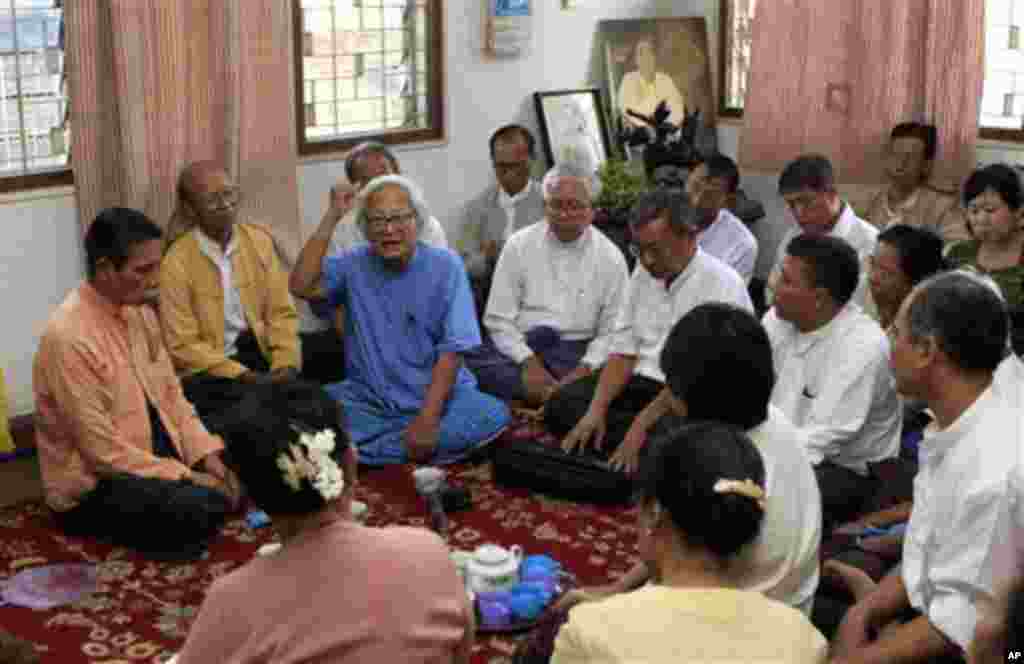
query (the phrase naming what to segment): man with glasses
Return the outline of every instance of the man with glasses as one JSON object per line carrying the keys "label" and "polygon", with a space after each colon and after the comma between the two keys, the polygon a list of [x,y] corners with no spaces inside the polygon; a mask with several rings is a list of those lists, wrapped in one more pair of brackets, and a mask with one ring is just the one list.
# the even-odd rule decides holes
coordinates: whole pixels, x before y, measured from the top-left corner
{"label": "man with glasses", "polygon": [[718,258],[737,271],[746,283],[750,283],[756,262],[758,247],[757,240],[747,226],[729,210],[735,203],[740,177],[739,172],[733,160],[723,154],[715,154],[703,160],[691,172],[686,183],[686,192],[692,205],[697,209],[701,230],[698,236],[698,245],[709,254]]}
{"label": "man with glasses", "polygon": [[670,397],[659,362],[662,348],[674,322],[703,302],[726,302],[752,312],[753,307],[742,278],[731,268],[699,248],[697,211],[688,203],[684,194],[656,189],[641,196],[631,211],[632,251],[638,260],[621,307],[609,358],[601,369],[559,389],[550,399],[543,412],[548,430],[562,438],[564,451],[593,447],[609,457],[613,467],[632,472],[637,466],[639,455],[653,426],[669,411]]}
{"label": "man with glasses", "polygon": [[786,166],[779,179],[779,192],[796,222],[787,232],[778,246],[775,263],[767,285],[773,292],[781,271],[789,243],[797,236],[803,233],[811,235],[836,237],[845,240],[856,252],[861,264],[861,280],[854,295],[854,301],[865,308],[870,314],[874,306],[868,301],[867,270],[869,257],[874,253],[878,229],[859,217],[848,203],[843,201],[836,190],[831,162],[824,155],[811,154],[800,156]]}
{"label": "man with glasses", "polygon": [[556,165],[545,177],[542,185],[547,211],[544,219],[512,234],[498,260],[483,322],[490,338],[481,349],[467,356],[467,363],[476,375],[482,390],[510,401],[522,401],[534,406],[542,404],[559,387],[591,373],[605,362],[628,279],[626,264],[621,252],[605,235],[591,225],[594,214],[591,205],[596,183],[593,174],[575,164],[564,163]]}
{"label": "man with glasses", "polygon": [[324,259],[340,217],[326,217],[303,248],[290,279],[291,293],[305,299],[326,298],[329,307],[345,307],[346,380],[327,386],[329,394],[344,405],[349,433],[359,452],[360,462],[371,465],[414,462],[444,463],[458,460],[497,436],[509,423],[509,410],[500,400],[480,392],[472,374],[462,364],[462,355],[482,343],[469,284],[462,260],[450,250],[427,245],[417,239],[429,214],[418,188],[402,176],[389,175],[373,179],[357,195],[353,187],[339,186],[334,193],[344,216],[351,212],[369,243]]}
{"label": "man with glasses", "polygon": [[535,140],[530,131],[521,125],[511,124],[500,128],[493,133],[489,141],[491,160],[497,181],[468,204],[462,232],[461,250],[471,279],[484,285],[492,275],[502,248],[514,232],[541,219],[544,215],[544,200],[540,185],[530,177],[531,163],[535,156]]}
{"label": "man with glasses", "polygon": [[190,163],[181,173],[178,187],[180,211],[195,221],[195,227],[177,238],[166,251],[160,270],[160,317],[169,352],[182,379],[185,394],[210,427],[214,425],[216,414],[241,399],[250,384],[295,379],[301,363],[297,313],[287,287],[287,274],[277,254],[273,237],[265,227],[238,221],[240,191],[222,167],[212,161]]}

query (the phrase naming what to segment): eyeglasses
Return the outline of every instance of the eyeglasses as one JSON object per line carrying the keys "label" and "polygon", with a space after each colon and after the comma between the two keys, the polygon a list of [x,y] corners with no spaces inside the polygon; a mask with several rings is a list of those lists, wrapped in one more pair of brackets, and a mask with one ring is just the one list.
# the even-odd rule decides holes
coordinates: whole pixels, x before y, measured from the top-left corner
{"label": "eyeglasses", "polygon": [[213,192],[205,194],[197,194],[192,197],[197,207],[207,210],[215,210],[225,206],[232,206],[238,203],[240,196],[240,189],[236,186],[231,186],[224,189],[218,192]]}
{"label": "eyeglasses", "polygon": [[530,162],[528,161],[516,162],[494,162],[493,165],[495,172],[499,174],[520,174],[529,172],[530,166]]}
{"label": "eyeglasses", "polygon": [[590,204],[574,200],[549,200],[546,204],[549,210],[555,214],[564,214],[572,216],[582,213],[590,208]]}
{"label": "eyeglasses", "polygon": [[415,210],[382,215],[367,215],[366,219],[368,231],[375,234],[385,232],[393,227],[401,228],[409,224],[416,216]]}
{"label": "eyeglasses", "polygon": [[631,242],[628,246],[629,253],[634,257],[642,260],[645,255],[649,255],[655,260],[661,260],[669,255],[669,250],[664,247],[656,245],[651,245],[643,246]]}

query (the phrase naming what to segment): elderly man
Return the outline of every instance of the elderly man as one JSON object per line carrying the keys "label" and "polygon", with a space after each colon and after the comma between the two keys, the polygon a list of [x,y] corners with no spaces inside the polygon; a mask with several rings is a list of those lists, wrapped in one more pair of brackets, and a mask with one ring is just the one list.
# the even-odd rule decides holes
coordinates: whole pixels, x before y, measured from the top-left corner
{"label": "elderly man", "polygon": [[634,58],[636,70],[625,73],[621,81],[618,92],[618,104],[623,114],[626,125],[643,126],[640,121],[625,114],[628,109],[646,116],[652,116],[659,102],[666,101],[671,114],[667,121],[677,125],[684,119],[685,105],[684,98],[669,75],[657,70],[656,45],[652,37],[639,38],[634,45]]}
{"label": "elderly man", "polygon": [[1017,357],[1006,358],[1009,324],[1005,305],[990,284],[967,272],[946,272],[920,283],[905,299],[889,332],[892,342],[892,368],[901,394],[926,401],[935,415],[936,429],[921,441],[921,466],[914,483],[913,508],[904,540],[903,563],[847,612],[831,649],[837,662],[901,662],[956,661],[966,650],[977,622],[979,606],[992,600],[996,579],[993,551],[1013,537],[1014,524],[1006,518],[1015,500],[1009,480],[1021,439],[1020,418],[1021,366]]}
{"label": "elderly man", "polygon": [[912,122],[897,124],[891,131],[885,157],[884,171],[889,183],[871,202],[866,219],[881,230],[897,224],[929,228],[939,234],[947,244],[970,238],[965,220],[955,195],[939,191],[927,184],[937,151],[937,132],[935,126]]}
{"label": "elderly man", "polygon": [[697,243],[697,212],[689,205],[684,194],[657,190],[643,194],[631,210],[632,252],[638,259],[621,308],[610,356],[602,368],[559,389],[545,407],[544,415],[549,431],[563,438],[563,450],[585,449],[589,444],[611,456],[611,465],[633,471],[650,429],[669,409],[669,395],[658,360],[671,326],[682,316],[703,302],[729,302],[752,312],[752,305],[743,281],[733,269],[700,249]]}
{"label": "elderly man", "polygon": [[[374,178],[384,175],[397,175],[401,172],[398,160],[392,151],[383,144],[375,142],[364,142],[353,148],[346,157],[344,164],[345,174],[349,184],[358,193]],[[329,246],[329,255],[335,255],[359,245],[366,244],[367,238],[361,226],[351,218],[351,210],[344,210],[338,207],[339,197],[331,196],[324,216],[341,218],[348,215],[342,222],[337,224]],[[418,240],[436,247],[448,248],[448,244],[443,227],[435,217],[431,216],[424,221],[423,229]]]}
{"label": "elderly man", "polygon": [[489,280],[503,246],[513,233],[541,219],[545,215],[544,199],[540,184],[530,177],[530,165],[535,156],[535,139],[527,128],[511,123],[496,130],[490,138],[490,156],[497,181],[468,204],[463,227],[462,253],[471,279],[478,281]]}
{"label": "elderly man", "polygon": [[[818,486],[807,459],[802,436],[785,415],[769,403],[775,377],[771,345],[762,326],[750,312],[724,303],[703,303],[675,322],[659,358],[670,390],[669,412],[673,417],[660,420],[658,429],[670,428],[680,417],[723,422],[745,430],[761,453],[764,464],[767,508],[759,537],[734,566],[733,582],[736,588],[757,591],[809,614],[819,580],[818,555],[821,537],[821,500]],[[642,562],[610,585],[572,591],[559,604],[564,608],[577,602],[634,590],[648,580],[651,570]],[[743,376],[742,381],[723,380],[722,376]]]}
{"label": "elderly man", "polygon": [[788,164],[779,178],[779,192],[797,223],[789,229],[778,246],[775,264],[769,278],[768,287],[774,291],[787,253],[787,245],[799,234],[836,237],[846,241],[856,252],[862,266],[862,275],[853,299],[861,306],[868,305],[867,264],[875,249],[878,229],[857,216],[850,205],[841,200],[836,190],[831,162],[825,156],[812,154],[801,156]]}
{"label": "elderly man", "polygon": [[[292,292],[302,298],[326,296],[330,306],[345,306],[346,381],[327,387],[332,396],[345,404],[350,434],[363,463],[374,465],[415,461],[442,463],[457,460],[498,435],[510,421],[508,409],[500,400],[480,392],[471,373],[462,364],[461,354],[480,345],[480,335],[469,285],[462,260],[452,252],[416,241],[428,215],[420,193],[411,182],[400,176],[383,176],[368,183],[360,192],[353,216],[370,243],[329,258],[323,259],[339,220],[326,217],[303,249],[290,281]],[[339,206],[346,210],[353,207],[354,189],[344,187],[338,191]]]}
{"label": "elderly man", "polygon": [[54,510],[59,524],[69,533],[102,537],[157,557],[196,558],[220,526],[238,496],[237,481],[221,460],[222,441],[208,433],[185,398],[162,340],[156,313],[146,303],[155,289],[161,256],[161,230],[139,211],[113,207],[100,213],[84,237],[88,278],[66,298],[47,323],[35,358],[33,380],[37,413],[37,441],[46,502]]}
{"label": "elderly man", "polygon": [[160,270],[160,315],[168,350],[183,380],[184,393],[209,424],[219,413],[241,399],[250,384],[295,379],[301,362],[297,313],[287,288],[287,275],[278,258],[272,235],[263,227],[238,221],[240,193],[223,168],[212,162],[195,162],[184,169],[180,177],[179,192],[182,207],[191,211],[196,227],[176,239],[166,252]]}
{"label": "elderly man", "polygon": [[889,347],[883,330],[851,300],[860,278],[858,257],[851,246],[837,237],[799,235],[789,243],[776,289],[774,307],[764,316],[764,324],[772,343],[778,377],[771,400],[807,437],[808,451],[820,484],[826,527],[855,518],[877,487],[868,465],[897,455],[902,421],[902,409],[888,363]]}
{"label": "elderly man", "polygon": [[510,238],[499,259],[484,319],[491,340],[482,348],[467,355],[467,364],[476,375],[482,390],[508,400],[525,401],[532,405],[541,405],[554,390],[599,368],[606,360],[628,279],[626,264],[621,252],[607,237],[591,225],[594,176],[576,165],[558,164],[544,177],[543,188],[548,213],[544,219],[517,232]]}
{"label": "elderly man", "polygon": [[758,249],[757,240],[744,223],[728,209],[735,205],[740,179],[738,168],[733,160],[723,154],[715,154],[702,160],[691,172],[686,183],[686,191],[692,205],[698,210],[701,229],[697,242],[702,249],[721,260],[734,269],[746,283],[750,282],[755,267]]}

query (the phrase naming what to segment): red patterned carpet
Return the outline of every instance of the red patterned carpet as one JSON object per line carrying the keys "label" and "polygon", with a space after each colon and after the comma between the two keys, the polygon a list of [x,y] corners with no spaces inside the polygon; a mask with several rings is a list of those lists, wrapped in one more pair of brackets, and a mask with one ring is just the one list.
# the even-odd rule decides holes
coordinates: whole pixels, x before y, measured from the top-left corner
{"label": "red patterned carpet", "polygon": [[[240,518],[229,523],[204,560],[193,564],[150,563],[126,550],[78,538],[64,537],[56,530],[45,508],[37,502],[0,510],[0,583],[23,569],[45,564],[82,562],[97,563],[100,576],[99,591],[75,604],[43,611],[7,606],[0,607],[0,626],[37,644],[44,663],[76,664],[80,663],[165,662],[182,644],[209,582],[251,559],[260,545],[274,539],[269,528],[251,532]],[[585,585],[623,574],[635,561],[635,514],[627,508],[599,507],[570,503],[494,486],[489,463],[449,467],[449,480],[471,489],[473,509],[451,514],[451,543],[454,548],[470,549],[485,542],[522,546],[526,554],[546,553],[558,559]],[[364,471],[356,495],[370,505],[369,525],[424,525],[425,511],[413,485],[410,466]],[[516,637],[479,635],[473,661],[483,663],[504,661],[513,651]]]}

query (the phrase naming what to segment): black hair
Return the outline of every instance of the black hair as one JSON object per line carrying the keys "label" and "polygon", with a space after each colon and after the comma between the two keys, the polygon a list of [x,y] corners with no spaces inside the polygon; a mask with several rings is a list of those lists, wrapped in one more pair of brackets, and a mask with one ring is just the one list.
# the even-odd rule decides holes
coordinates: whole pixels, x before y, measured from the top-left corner
{"label": "black hair", "polygon": [[120,270],[136,245],[147,241],[160,239],[163,234],[161,229],[143,213],[133,209],[121,207],[111,207],[103,210],[99,213],[87,230],[84,240],[87,275],[89,279],[95,278],[99,261],[109,260],[116,270]]}
{"label": "black hair", "polygon": [[526,142],[529,159],[535,159],[535,140],[531,132],[524,126],[517,124],[508,124],[497,129],[491,136],[489,140],[489,149],[492,160],[494,160],[496,144],[499,140],[507,140],[516,136],[520,136]]}
{"label": "black hair", "polygon": [[719,480],[751,481],[763,490],[765,473],[763,461],[758,449],[742,430],[723,423],[697,421],[686,424],[652,441],[650,453],[641,457],[640,468],[636,482],[638,497],[642,503],[654,500],[666,510],[673,524],[689,545],[703,547],[722,560],[732,556],[757,537],[765,512],[754,498],[734,492],[716,492],[714,488]]}
{"label": "black hair", "polygon": [[834,174],[832,164],[828,158],[820,154],[807,154],[799,157],[787,164],[779,178],[779,195],[785,195],[806,190],[826,193],[835,191]]}
{"label": "black hair", "polygon": [[982,194],[985,190],[991,189],[997,193],[1011,210],[1018,211],[1024,203],[1024,193],[1018,171],[1013,167],[1006,164],[991,164],[971,172],[963,187],[963,203],[965,207],[975,198]]}
{"label": "black hair", "polygon": [[934,125],[915,122],[906,122],[895,125],[890,133],[890,143],[900,138],[914,138],[923,142],[925,146],[924,158],[930,161],[934,159],[937,153],[938,141],[937,134],[937,130]]}
{"label": "black hair", "polygon": [[269,514],[299,515],[313,513],[325,507],[326,501],[305,477],[298,492],[288,485],[278,464],[279,456],[290,454],[290,446],[298,442],[302,433],[314,434],[326,430],[335,433],[335,447],[330,456],[340,465],[350,440],[343,424],[341,405],[335,401],[317,384],[299,381],[254,386],[241,401],[221,416],[211,427],[211,431],[223,437],[230,451],[231,460],[247,492],[258,506]]}
{"label": "black hair", "polygon": [[844,306],[851,298],[857,288],[860,275],[860,267],[858,255],[851,245],[844,240],[836,237],[801,234],[792,239],[786,250],[788,255],[802,260],[808,265],[812,279],[812,285],[816,288],[824,288],[839,307]]}
{"label": "black hair", "polygon": [[721,178],[725,180],[728,193],[735,193],[738,189],[740,181],[740,174],[736,163],[729,157],[720,153],[715,153],[701,159],[700,163],[705,165],[707,172],[707,177],[712,178]]}
{"label": "black hair", "polygon": [[[718,302],[700,304],[677,321],[669,333],[660,355],[660,364],[670,391],[687,405],[687,417],[700,420],[716,420],[747,430],[760,425],[768,416],[768,406],[775,380],[772,348],[766,332],[756,317],[735,305]],[[730,377],[742,376],[742,384],[736,384]]]}
{"label": "black hair", "polygon": [[957,367],[966,372],[994,371],[1006,354],[1010,329],[1009,316],[1005,302],[981,277],[961,271],[940,273],[926,280],[917,288],[907,309],[908,333],[911,339],[918,341],[931,337],[935,339],[938,347]]}
{"label": "black hair", "polygon": [[370,154],[378,154],[383,156],[389,161],[392,171],[396,174],[400,174],[399,164],[397,158],[390,148],[383,143],[372,141],[361,143],[354,147],[347,155],[344,162],[344,167],[346,176],[349,182],[354,184],[357,179],[356,174],[361,159]]}
{"label": "black hair", "polygon": [[911,285],[915,285],[926,278],[948,268],[942,254],[943,248],[943,239],[931,229],[903,224],[897,224],[887,228],[879,234],[877,241],[889,244],[896,250],[899,256],[900,269],[907,277]]}
{"label": "black hair", "polygon": [[642,193],[631,208],[629,218],[630,227],[633,231],[667,214],[668,225],[677,235],[681,235],[694,232],[699,227],[697,211],[691,206],[685,193],[658,188]]}
{"label": "black hair", "polygon": [[1004,622],[1005,626],[1004,643],[1006,652],[1021,652],[1024,648],[1024,579],[1018,579],[1010,589],[1007,601],[1007,611]]}

